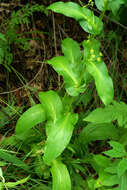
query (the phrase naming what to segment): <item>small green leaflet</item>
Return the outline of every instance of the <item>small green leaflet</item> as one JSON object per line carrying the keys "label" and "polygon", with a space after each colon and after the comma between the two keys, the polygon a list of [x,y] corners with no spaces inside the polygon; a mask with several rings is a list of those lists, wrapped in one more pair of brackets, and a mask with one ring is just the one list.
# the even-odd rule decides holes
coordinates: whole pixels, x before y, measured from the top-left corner
{"label": "small green leaflet", "polygon": [[56,121],[59,117],[61,117],[62,112],[63,110],[63,106],[60,98],[56,92],[51,90],[50,91],[44,92],[40,92],[39,94],[39,98],[43,108],[44,108],[46,115],[47,119],[50,119],[54,121],[55,123]]}
{"label": "small green leaflet", "polygon": [[123,145],[118,142],[114,141],[110,141],[109,143],[111,147],[112,145],[113,149],[103,152],[104,154],[111,157],[118,158],[123,157],[127,155],[126,151]]}
{"label": "small green leaflet", "polygon": [[107,167],[108,167],[111,161],[110,160],[110,159],[105,156],[101,155],[93,155],[93,157],[90,162],[95,171],[98,173],[103,170]]}
{"label": "small green leaflet", "polygon": [[68,144],[71,138],[74,127],[74,123],[75,125],[78,119],[78,115],[76,114],[67,113],[69,114],[67,115],[63,115],[63,117],[58,120],[57,121],[55,124],[52,124],[47,140],[44,152],[44,162],[48,165],[50,165],[53,160],[54,160],[61,154]]}
{"label": "small green leaflet", "polygon": [[29,130],[36,125],[44,121],[45,121],[45,113],[43,108],[41,104],[38,104],[30,108],[25,112],[24,112],[18,120],[16,126],[16,136],[21,139],[23,140],[23,139],[27,138],[29,134]]}
{"label": "small green leaflet", "polygon": [[67,169],[65,165],[60,161],[54,160],[52,164],[51,171],[53,179],[53,186],[52,190],[71,190],[71,182],[69,174]]}
{"label": "small green leaflet", "polygon": [[100,172],[99,173],[99,178],[98,178],[96,183],[95,185],[96,189],[98,187],[106,186],[109,187],[115,185],[119,183],[119,179],[117,175],[115,175],[109,174],[103,171],[102,171]]}
{"label": "small green leaflet", "polygon": [[93,155],[93,158],[97,165],[102,168],[106,168],[108,165],[109,167],[109,165],[111,162],[111,160],[105,156],[101,155]]}
{"label": "small green leaflet", "polygon": [[111,105],[109,105],[104,108],[98,108],[96,109],[92,112],[83,120],[95,123],[109,123],[115,120],[119,121],[118,122],[118,124],[121,128],[122,127],[124,126],[126,129],[127,127],[127,105],[123,102],[119,102],[113,101],[113,104]]}
{"label": "small green leaflet", "polygon": [[114,106],[114,111],[116,116],[117,122],[118,120],[118,124],[121,128],[123,125],[126,129],[127,127],[127,104],[126,104],[123,102],[114,102],[116,101],[113,102]]}
{"label": "small green leaflet", "polygon": [[60,1],[55,3],[54,3],[49,6],[48,9],[54,11],[54,12],[64,14],[66,16],[76,19],[84,30],[89,33],[92,34],[96,35],[100,33],[101,32],[103,28],[103,24],[101,20],[92,13],[94,12],[85,7],[82,7],[77,4],[73,2],[69,2],[65,3]]}
{"label": "small green leaflet", "polygon": [[95,3],[98,9],[102,11],[104,11],[105,7],[107,11],[108,10],[112,11],[113,14],[116,15],[121,6],[121,5],[125,4],[125,0],[95,0]]}
{"label": "small green leaflet", "polygon": [[100,46],[100,42],[97,40],[92,38],[92,39],[87,40],[83,41],[84,53],[84,63],[86,66],[87,71],[91,74],[95,81],[96,87],[98,94],[105,105],[107,105],[112,102],[114,94],[113,83],[111,78],[108,74],[108,71],[106,66],[101,57]]}
{"label": "small green leaflet", "polygon": [[114,116],[115,110],[114,111],[113,106],[109,105],[104,108],[98,108],[91,112],[88,116],[84,118],[84,122],[85,121],[91,122],[96,124],[103,123],[109,123],[115,120],[117,118]]}
{"label": "small green leaflet", "polygon": [[127,169],[127,158],[122,158],[122,159],[119,163],[117,167],[117,173],[119,177],[121,177]]}

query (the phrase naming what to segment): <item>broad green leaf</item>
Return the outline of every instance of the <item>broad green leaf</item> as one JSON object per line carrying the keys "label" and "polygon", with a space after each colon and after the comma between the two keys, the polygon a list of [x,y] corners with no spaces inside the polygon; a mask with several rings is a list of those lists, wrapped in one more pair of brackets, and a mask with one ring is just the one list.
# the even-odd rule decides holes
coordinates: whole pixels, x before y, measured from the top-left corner
{"label": "broad green leaf", "polygon": [[77,96],[79,93],[83,91],[80,87],[81,80],[80,77],[81,73],[77,72],[72,66],[69,62],[66,57],[62,56],[59,56],[55,57],[47,61],[48,64],[52,65],[55,70],[61,75],[63,76],[65,84],[65,87],[69,95],[73,96]]}
{"label": "broad green leaf", "polygon": [[127,188],[127,172],[126,172],[120,177],[119,182],[119,189],[117,190],[126,190]]}
{"label": "broad green leaf", "polygon": [[50,90],[51,91],[44,92],[40,92],[39,94],[39,98],[44,109],[48,120],[49,119],[50,119],[54,121],[55,123],[56,121],[61,115],[63,108],[63,106],[60,98],[57,93],[57,92]]}
{"label": "broad green leaf", "polygon": [[114,141],[110,141],[109,143],[111,147],[112,145],[113,149],[103,152],[105,154],[111,157],[117,158],[121,157],[126,156],[126,151],[123,145],[118,142]]}
{"label": "broad green leaf", "polygon": [[53,179],[53,186],[52,190],[71,190],[71,182],[70,178],[66,165],[64,164],[60,161],[54,160],[52,164],[51,171]]}
{"label": "broad green leaf", "polygon": [[29,170],[28,166],[22,161],[14,155],[12,155],[8,153],[1,149],[0,150],[0,158],[13,164],[27,171],[28,170]]}
{"label": "broad green leaf", "polygon": [[62,51],[67,59],[68,59],[69,62],[71,62],[72,66],[73,67],[77,65],[78,67],[81,57],[80,47],[78,43],[70,38],[67,38],[63,40],[62,43]]}
{"label": "broad green leaf", "polygon": [[95,3],[98,9],[102,11],[104,11],[105,7],[107,11],[108,10],[112,11],[113,14],[116,15],[118,11],[122,4],[125,4],[125,1],[123,0],[95,0]]}
{"label": "broad green leaf", "polygon": [[86,68],[90,74],[91,74],[95,81],[96,86],[98,94],[105,105],[107,105],[112,102],[114,94],[112,78],[108,75],[108,71],[106,66],[101,57],[100,47],[100,43],[98,40],[94,39],[91,39],[83,42],[84,52],[84,63],[86,64]]}
{"label": "broad green leaf", "polygon": [[95,3],[97,7],[100,11],[104,11],[105,8],[107,11],[107,7],[109,0],[95,0]]}
{"label": "broad green leaf", "polygon": [[111,10],[114,15],[117,15],[119,8],[120,10],[121,5],[125,4],[124,3],[124,0],[117,0],[113,1],[115,0],[110,0],[109,4],[108,5],[108,10]]}
{"label": "broad green leaf", "polygon": [[103,22],[101,20],[100,21],[98,17],[94,15],[93,11],[92,11],[89,9],[85,7],[83,9],[82,7],[84,15],[86,19],[85,21],[85,19],[79,20],[79,23],[82,28],[87,32],[91,34],[97,35],[98,34],[103,30]]}
{"label": "broad green leaf", "polygon": [[73,40],[70,38],[66,38],[66,39],[62,41],[62,50],[65,56],[58,56],[51,59],[46,62],[51,65],[59,74],[63,76],[65,85],[65,88],[68,94],[72,96],[78,96],[80,93],[85,91],[86,84],[88,81],[88,75],[84,79],[84,72],[86,75],[85,66],[81,60],[81,56],[80,47],[77,42]]}
{"label": "broad green leaf", "polygon": [[113,124],[103,124],[105,123],[100,124],[96,124],[92,123],[93,124],[89,124],[85,127],[84,128],[81,132],[79,138],[79,142],[80,140],[81,144],[86,144],[92,141],[99,140],[114,139],[114,140],[118,139],[119,135],[118,136],[118,131]]}
{"label": "broad green leaf", "polygon": [[63,117],[56,121],[56,123],[52,126],[48,135],[48,136],[44,152],[44,160],[47,165],[50,165],[53,160],[54,160],[61,154],[68,144],[71,138],[75,123],[77,122],[78,116],[79,115],[75,114],[68,113],[68,115],[63,115]]}
{"label": "broad green leaf", "polygon": [[81,8],[78,4],[71,2],[69,2],[65,3],[60,1],[55,3],[54,3],[49,6],[48,9],[54,11],[54,12],[64,14],[66,16],[71,17],[77,20],[86,19],[85,17],[84,19],[84,14],[82,10],[82,6]]}
{"label": "broad green leaf", "polygon": [[103,28],[103,24],[101,20],[97,17],[94,15],[93,11],[92,11],[85,7],[81,7],[77,4],[73,2],[69,2],[65,3],[60,1],[61,2],[57,2],[52,4],[47,8],[57,13],[59,13],[64,14],[64,15],[75,19],[79,22],[81,26],[85,31],[95,35],[100,33]]}
{"label": "broad green leaf", "polygon": [[24,112],[18,120],[16,126],[16,136],[21,139],[26,139],[24,138],[28,137],[29,131],[31,128],[40,123],[44,121],[45,121],[45,113],[43,108],[41,104],[38,104],[30,108],[25,112]]}
{"label": "broad green leaf", "polygon": [[127,169],[127,158],[123,158],[119,163],[117,169],[117,173],[120,178]]}

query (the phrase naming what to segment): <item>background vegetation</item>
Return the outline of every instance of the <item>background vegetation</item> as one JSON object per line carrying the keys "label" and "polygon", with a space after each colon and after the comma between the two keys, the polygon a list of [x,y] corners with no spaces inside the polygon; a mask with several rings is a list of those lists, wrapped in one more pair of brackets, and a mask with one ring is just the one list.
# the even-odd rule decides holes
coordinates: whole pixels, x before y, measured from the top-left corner
{"label": "background vegetation", "polygon": [[[127,14],[127,4],[126,0],[115,0],[103,7],[104,0],[87,1],[73,0],[72,2],[90,10],[97,17],[103,22],[103,31],[96,34],[91,34],[92,29],[85,30],[79,25],[80,19],[75,20],[61,11],[57,11],[51,7],[47,9],[48,6],[57,1],[53,0],[48,1],[44,0],[29,1],[19,0],[16,1],[0,0],[0,100],[0,190],[4,189],[55,190],[104,190],[108,189],[123,190],[127,189],[127,108],[127,22],[126,18]],[[109,75],[112,79],[114,88],[114,94],[113,101],[108,100],[104,101],[94,82],[88,75],[88,81],[85,92],[80,89],[80,93],[68,88],[72,85],[69,82],[68,76],[62,75],[57,67],[53,66],[52,58],[58,56],[65,54],[63,50],[64,43],[68,43],[72,44],[74,48],[76,41],[80,48],[82,61],[83,54],[85,47],[82,42],[95,36],[95,44],[100,41],[100,49],[103,55],[102,60],[106,64]],[[50,160],[48,156],[43,158],[47,132],[45,128],[51,125],[52,113],[46,104],[44,107],[48,116],[45,120],[41,115],[45,115],[39,106],[40,104],[46,101],[56,107],[55,114],[59,116],[62,105],[65,112],[69,110],[69,118],[74,117],[70,114],[78,115],[78,122],[76,118],[73,119],[74,128],[73,134],[67,144],[65,150],[61,149],[60,157],[53,162],[53,165],[47,164]],[[38,123],[33,123],[32,117],[26,116],[25,124],[21,116],[31,107],[35,107],[34,115],[40,118]],[[98,82],[102,85],[102,94],[106,89],[102,80]],[[24,133],[24,130],[28,125],[31,129],[28,133]],[[64,41],[64,38],[72,40],[71,42]],[[79,96],[73,97],[73,93],[78,93]],[[74,69],[76,74],[78,67],[77,65]],[[64,182],[59,179],[62,175]],[[84,51],[90,52],[91,48]],[[23,130],[19,125],[24,125]],[[99,46],[95,48],[91,46],[95,51]],[[65,94],[66,90],[70,95]],[[70,2],[70,0],[61,2]],[[34,128],[33,124],[37,124]],[[55,147],[51,148],[55,151]],[[60,120],[61,124],[64,121]],[[46,94],[44,92],[51,92]],[[40,110],[38,115],[38,108]],[[91,17],[88,16],[87,20]]]}

